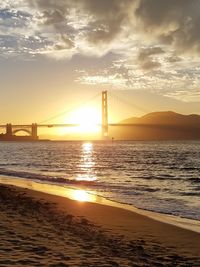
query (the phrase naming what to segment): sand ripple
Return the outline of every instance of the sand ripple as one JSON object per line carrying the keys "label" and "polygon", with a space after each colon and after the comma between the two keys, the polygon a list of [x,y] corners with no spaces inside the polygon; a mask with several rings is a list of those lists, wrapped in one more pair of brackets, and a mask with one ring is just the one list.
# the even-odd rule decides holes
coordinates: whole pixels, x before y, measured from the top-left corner
{"label": "sand ripple", "polygon": [[112,234],[108,229],[107,231],[101,227],[94,224],[83,217],[76,216],[59,211],[54,203],[50,203],[43,200],[37,200],[32,198],[20,190],[4,186],[0,186],[0,266],[40,266],[61,267],[76,266],[87,267],[150,266],[196,266],[200,266],[200,259],[193,257],[189,258],[182,255],[176,255],[172,248],[164,248],[160,245],[155,243],[147,243],[144,239],[134,240],[128,240],[123,236]]}

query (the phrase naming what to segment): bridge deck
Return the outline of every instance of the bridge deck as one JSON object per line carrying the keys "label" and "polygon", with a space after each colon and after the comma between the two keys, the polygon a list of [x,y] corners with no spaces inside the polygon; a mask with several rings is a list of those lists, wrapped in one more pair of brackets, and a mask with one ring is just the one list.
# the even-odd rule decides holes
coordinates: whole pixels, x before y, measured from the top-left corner
{"label": "bridge deck", "polygon": [[[72,124],[36,124],[37,127],[42,128],[42,127],[44,128],[61,127],[77,127],[83,125],[81,124],[76,124],[70,123]],[[118,123],[108,123],[108,126],[138,126],[140,125],[141,127],[141,124],[132,124],[128,123],[130,124]],[[32,126],[32,124],[12,124],[12,127],[21,128],[27,128]],[[101,127],[104,125],[100,124],[93,124]],[[6,125],[0,125],[0,128],[2,128],[6,127]]]}
{"label": "bridge deck", "polygon": [[[152,124],[134,123],[108,123],[107,125],[99,124],[92,124],[101,127],[110,126],[117,127],[115,126],[125,127],[129,127],[133,126],[138,127],[158,127],[170,127],[168,126],[175,127],[183,128],[187,127],[187,126],[180,124],[181,125],[169,124]],[[77,127],[83,125],[81,124],[33,124],[38,128],[43,128],[64,127]],[[32,124],[12,124],[12,128],[31,128],[32,126]],[[6,128],[7,125],[0,125],[0,128]],[[197,124],[196,128],[199,128],[200,126],[198,125]]]}

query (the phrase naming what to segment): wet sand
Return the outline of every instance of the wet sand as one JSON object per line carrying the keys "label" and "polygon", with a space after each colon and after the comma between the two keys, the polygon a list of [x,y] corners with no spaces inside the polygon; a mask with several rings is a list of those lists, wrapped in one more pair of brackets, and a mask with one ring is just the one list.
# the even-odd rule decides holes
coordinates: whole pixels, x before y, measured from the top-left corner
{"label": "wet sand", "polygon": [[200,242],[200,234],[174,226],[159,222],[139,214],[119,208],[93,203],[75,201],[63,197],[46,194],[41,192],[4,185],[0,185],[0,266],[52,266],[50,267],[74,266],[96,267],[135,266],[200,266],[200,256],[199,252]]}

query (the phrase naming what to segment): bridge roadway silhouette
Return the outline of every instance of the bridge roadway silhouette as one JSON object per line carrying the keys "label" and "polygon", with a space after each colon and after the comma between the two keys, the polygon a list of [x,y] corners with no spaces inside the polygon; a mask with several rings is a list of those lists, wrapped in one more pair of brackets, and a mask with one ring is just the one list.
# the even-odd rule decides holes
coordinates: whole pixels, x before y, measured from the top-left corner
{"label": "bridge roadway silhouette", "polygon": [[[38,140],[38,136],[37,133],[38,128],[57,128],[74,127],[78,127],[82,125],[83,124],[64,123],[66,124],[40,124],[34,123],[30,124],[4,124],[0,125],[0,128],[5,128],[6,130],[6,134],[0,134],[0,141],[2,138],[1,137],[5,136],[5,139],[8,140],[12,140],[12,136],[15,140],[14,135],[14,134],[21,131],[25,132],[30,135],[29,136],[31,140]],[[108,135],[108,128],[111,127],[117,127],[115,126],[122,127],[141,126],[141,124],[120,123],[109,123],[105,125],[103,125],[99,123],[93,123],[91,124],[97,126],[101,127],[102,131],[102,137],[107,137]],[[10,133],[9,131],[9,126],[11,129]],[[21,137],[19,136],[15,136],[16,138]],[[35,134],[33,133],[34,131],[35,128]],[[20,136],[22,137],[24,137],[24,136]]]}
{"label": "bridge roadway silhouette", "polygon": [[[39,129],[41,127],[45,128],[62,127],[62,128],[67,127],[77,127],[83,125],[81,124],[72,124],[74,123],[66,124],[39,124],[35,123]],[[108,126],[141,126],[141,124],[133,123],[108,123]],[[12,124],[12,127],[15,128],[21,128],[23,129],[18,129],[18,131],[21,130],[25,130],[22,128],[27,128],[31,127],[32,124]],[[103,127],[103,125],[99,123],[92,123],[92,125],[94,125],[98,126]],[[8,125],[6,124],[4,125],[0,125],[0,128],[4,128]]]}

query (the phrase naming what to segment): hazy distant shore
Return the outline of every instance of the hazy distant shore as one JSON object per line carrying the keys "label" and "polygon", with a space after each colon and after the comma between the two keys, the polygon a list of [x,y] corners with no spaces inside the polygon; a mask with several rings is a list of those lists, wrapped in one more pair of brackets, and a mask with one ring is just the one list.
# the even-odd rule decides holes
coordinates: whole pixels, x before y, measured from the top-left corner
{"label": "hazy distant shore", "polygon": [[25,189],[9,186],[1,185],[0,188],[0,237],[0,266],[7,266],[103,266],[195,266],[200,266],[200,258],[198,255],[198,250],[200,242],[200,234],[155,221],[139,214],[118,208],[91,203],[78,202],[65,198]]}

